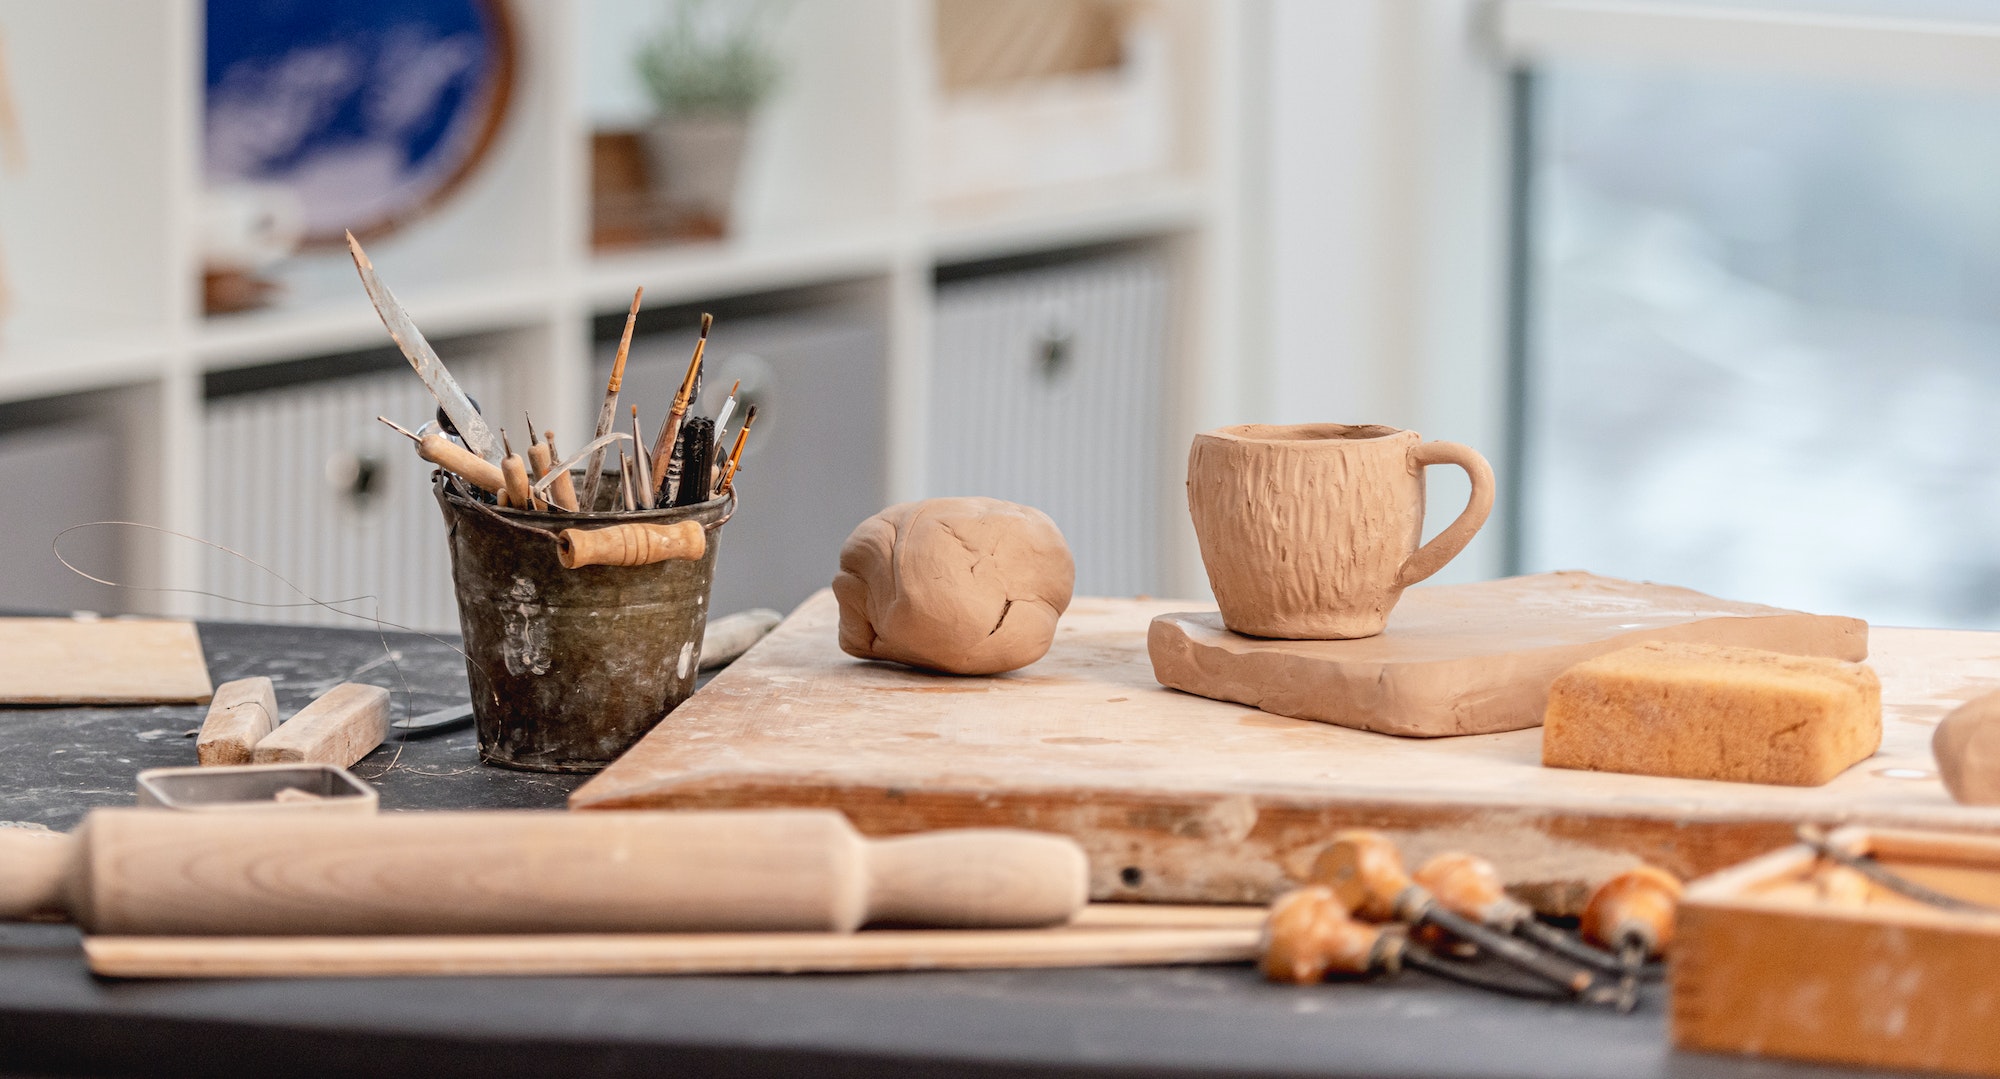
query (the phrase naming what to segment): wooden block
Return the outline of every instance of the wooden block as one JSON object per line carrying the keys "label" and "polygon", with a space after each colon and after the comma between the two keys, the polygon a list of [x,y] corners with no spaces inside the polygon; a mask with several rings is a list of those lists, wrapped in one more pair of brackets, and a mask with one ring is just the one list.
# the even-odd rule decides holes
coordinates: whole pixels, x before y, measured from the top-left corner
{"label": "wooden block", "polygon": [[196,629],[191,622],[117,619],[82,621],[66,618],[0,618],[0,703],[42,705],[67,704],[198,703],[210,701],[212,686]]}
{"label": "wooden block", "polygon": [[255,763],[324,763],[346,768],[363,758],[385,739],[388,729],[390,695],[388,690],[371,685],[344,683],[322,695],[258,743],[254,755]]}
{"label": "wooden block", "polygon": [[270,678],[259,676],[225,683],[216,689],[197,741],[198,762],[204,766],[251,764],[257,744],[278,725],[278,717],[274,686]]}
{"label": "wooden block", "polygon": [[1867,656],[1867,623],[1709,597],[1687,589],[1567,572],[1408,590],[1391,614],[1385,633],[1369,638],[1327,641],[1271,640],[1231,634],[1215,612],[1167,614],[1153,620],[1146,641],[1156,677],[1163,685],[1215,699],[1248,704],[1279,715],[1410,737],[1483,734],[1540,725],[1549,686],[1562,671],[1591,657],[1649,640],[1705,642],[1859,661]]}
{"label": "wooden block", "polygon": [[[1672,953],[1671,1038],[1679,1050],[1785,1057],[1868,1068],[2000,1076],[2000,995],[1992,991],[1993,971],[2000,966],[2000,920],[1987,913],[1945,911],[1875,887],[1859,901],[1851,894],[1828,897],[1816,882],[1826,864],[1803,846],[1781,849],[1691,884],[1679,907]],[[2000,841],[1985,837],[1848,828],[1833,835],[1834,844],[1871,855],[1886,868],[1938,890],[1990,906],[2000,902]]]}
{"label": "wooden block", "polygon": [[1875,752],[1882,738],[1880,687],[1876,674],[1865,665],[1751,649],[1654,642],[1597,657],[1563,673],[1551,687],[1544,728],[1543,764],[1552,767],[1753,783],[1818,786]]}

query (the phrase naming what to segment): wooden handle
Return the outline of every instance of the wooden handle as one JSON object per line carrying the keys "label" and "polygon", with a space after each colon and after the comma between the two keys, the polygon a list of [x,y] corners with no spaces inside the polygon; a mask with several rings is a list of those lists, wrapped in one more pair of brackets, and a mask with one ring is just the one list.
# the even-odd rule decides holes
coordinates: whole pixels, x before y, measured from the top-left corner
{"label": "wooden handle", "polygon": [[1346,904],[1327,886],[1310,886],[1281,895],[1273,904],[1260,941],[1259,967],[1268,980],[1296,984],[1317,984],[1330,973],[1365,974],[1375,967],[1382,939],[1382,928],[1350,919]]}
{"label": "wooden handle", "polygon": [[695,561],[706,555],[706,538],[704,528],[696,521],[682,521],[671,525],[640,523],[623,524],[601,529],[565,529],[558,536],[559,558],[563,567],[571,569],[596,565],[627,566],[645,565],[672,559]]}
{"label": "wooden handle", "polygon": [[1648,955],[1660,955],[1671,945],[1676,911],[1683,889],[1681,881],[1669,873],[1651,866],[1642,865],[1611,878],[1599,886],[1590,897],[1581,919],[1580,929],[1584,938],[1603,947],[1618,949],[1630,944],[1642,945]]}
{"label": "wooden handle", "polygon": [[1089,868],[1082,850],[1068,839],[1018,830],[991,829],[945,831],[879,840],[869,843],[867,865],[871,883],[866,922],[951,927],[991,927],[1058,924],[1082,909],[1088,898]]}
{"label": "wooden handle", "polygon": [[63,916],[71,907],[66,888],[79,871],[77,864],[78,845],[72,836],[62,833],[16,828],[0,828],[0,922]]}
{"label": "wooden handle", "polygon": [[476,486],[496,495],[505,490],[505,481],[499,466],[482,458],[453,442],[443,434],[433,433],[423,437],[418,443],[418,456]]}
{"label": "wooden handle", "polygon": [[1310,874],[1310,882],[1328,886],[1350,910],[1368,920],[1382,922],[1396,920],[1398,900],[1412,883],[1393,844],[1382,833],[1353,828],[1336,833],[1334,841],[1317,859]]}
{"label": "wooden handle", "polygon": [[1497,870],[1489,861],[1466,853],[1448,852],[1429,859],[1414,875],[1414,882],[1430,892],[1436,901],[1447,910],[1484,925],[1507,930],[1533,915],[1525,905],[1506,894]]}
{"label": "wooden handle", "polygon": [[517,454],[510,454],[503,459],[501,467],[508,504],[516,508],[540,510],[543,504],[530,491],[531,483],[525,461]]}
{"label": "wooden handle", "polygon": [[[837,812],[813,810],[582,813],[513,811],[384,814],[379,816],[229,815],[100,808],[74,834],[83,847],[64,884],[70,916],[93,933],[152,935],[422,934],[565,932],[851,931],[870,919],[925,919],[948,925],[1033,926],[1065,922],[1083,903],[1082,851],[1064,837],[1008,832],[937,833],[870,844]],[[50,868],[0,857],[0,895],[13,895],[15,911],[49,892]]]}

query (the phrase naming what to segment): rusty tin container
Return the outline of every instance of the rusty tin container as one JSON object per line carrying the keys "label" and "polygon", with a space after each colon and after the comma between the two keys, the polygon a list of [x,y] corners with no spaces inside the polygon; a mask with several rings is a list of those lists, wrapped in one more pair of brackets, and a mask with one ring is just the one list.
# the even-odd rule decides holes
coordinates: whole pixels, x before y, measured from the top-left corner
{"label": "rusty tin container", "polygon": [[[446,523],[456,595],[482,762],[516,769],[573,773],[596,772],[613,761],[694,692],[720,530],[734,507],[733,496],[723,496],[695,506],[589,515],[523,512],[476,501],[439,476],[433,486]],[[591,566],[565,570],[558,559],[557,534],[564,528],[597,528],[632,522],[671,524],[684,520],[700,521],[707,535],[703,559],[636,566]]]}

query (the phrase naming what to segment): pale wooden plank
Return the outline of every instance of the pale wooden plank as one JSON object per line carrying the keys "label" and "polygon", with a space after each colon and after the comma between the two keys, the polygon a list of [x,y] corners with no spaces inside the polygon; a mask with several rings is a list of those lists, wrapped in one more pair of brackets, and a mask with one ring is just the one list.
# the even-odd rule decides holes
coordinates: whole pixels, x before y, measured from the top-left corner
{"label": "pale wooden plank", "polygon": [[67,618],[0,618],[0,703],[38,705],[152,703],[205,703],[213,693],[196,626],[184,621],[110,619],[86,622]]}

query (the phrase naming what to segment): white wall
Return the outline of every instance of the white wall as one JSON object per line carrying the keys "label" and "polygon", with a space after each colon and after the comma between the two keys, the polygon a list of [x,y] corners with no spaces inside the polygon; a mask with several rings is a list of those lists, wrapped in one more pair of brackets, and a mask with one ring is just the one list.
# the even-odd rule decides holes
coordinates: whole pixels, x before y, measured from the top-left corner
{"label": "white wall", "polygon": [[[1251,420],[1388,423],[1475,446],[1504,469],[1505,76],[1480,32],[1474,0],[1267,0],[1252,48],[1265,65],[1265,78],[1246,122],[1250,153],[1259,160],[1248,185],[1245,323],[1256,327]],[[1499,572],[1498,510],[1491,525],[1438,580],[1475,580]],[[1462,505],[1467,485],[1456,471],[1433,469],[1429,532],[1442,527]]]}

